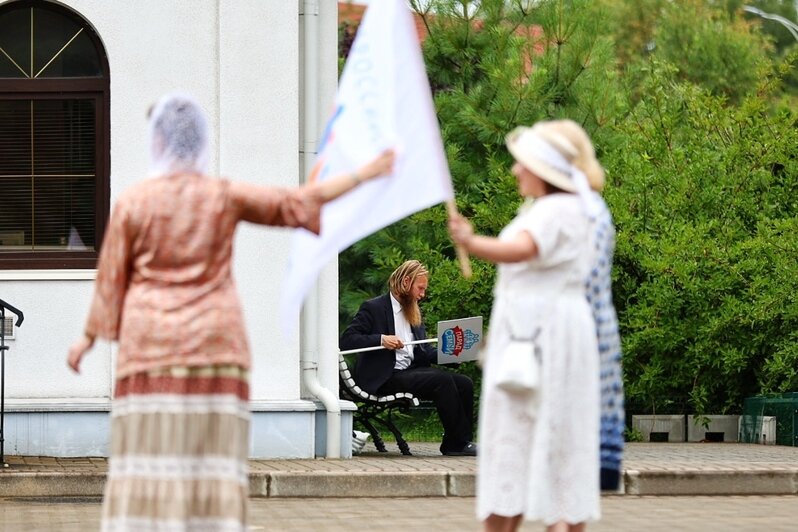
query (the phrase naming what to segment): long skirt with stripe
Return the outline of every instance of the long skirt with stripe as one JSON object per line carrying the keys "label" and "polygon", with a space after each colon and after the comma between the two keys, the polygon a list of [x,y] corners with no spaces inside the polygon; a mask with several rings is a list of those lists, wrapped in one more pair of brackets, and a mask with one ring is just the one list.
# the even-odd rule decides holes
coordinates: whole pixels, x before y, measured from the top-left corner
{"label": "long skirt with stripe", "polygon": [[242,531],[246,529],[248,478],[249,389],[247,371],[236,366],[211,366],[195,368],[174,368],[135,374],[118,380],[112,406],[111,453],[102,513],[102,531],[204,531]]}

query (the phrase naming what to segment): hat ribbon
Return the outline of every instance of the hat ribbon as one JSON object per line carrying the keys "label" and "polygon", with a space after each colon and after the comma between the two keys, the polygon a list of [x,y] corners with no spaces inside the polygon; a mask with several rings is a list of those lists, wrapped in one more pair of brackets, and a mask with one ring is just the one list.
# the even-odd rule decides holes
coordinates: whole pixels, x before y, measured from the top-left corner
{"label": "hat ribbon", "polygon": [[545,139],[536,135],[532,138],[529,146],[532,156],[557,171],[570,177],[581,201],[584,212],[591,218],[595,218],[601,210],[601,204],[596,196],[590,187],[587,177],[582,170],[567,161],[565,157]]}

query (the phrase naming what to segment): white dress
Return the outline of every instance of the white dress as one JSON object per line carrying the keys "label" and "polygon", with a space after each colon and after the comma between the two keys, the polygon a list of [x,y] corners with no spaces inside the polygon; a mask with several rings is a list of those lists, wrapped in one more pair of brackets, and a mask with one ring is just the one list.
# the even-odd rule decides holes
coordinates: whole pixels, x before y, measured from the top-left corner
{"label": "white dress", "polygon": [[[572,524],[598,519],[600,515],[599,454],[599,361],[594,320],[585,296],[585,283],[591,259],[590,225],[577,195],[560,193],[544,196],[520,213],[500,234],[499,239],[512,239],[521,231],[528,231],[538,245],[538,255],[529,261],[499,265],[485,359],[480,409],[477,490],[477,517],[482,521],[491,514],[510,516],[523,514],[526,519],[541,520],[548,525],[563,520]],[[497,388],[494,375],[512,331],[516,337],[527,338],[539,333],[536,340],[541,352],[541,387],[533,396],[512,394]]]}

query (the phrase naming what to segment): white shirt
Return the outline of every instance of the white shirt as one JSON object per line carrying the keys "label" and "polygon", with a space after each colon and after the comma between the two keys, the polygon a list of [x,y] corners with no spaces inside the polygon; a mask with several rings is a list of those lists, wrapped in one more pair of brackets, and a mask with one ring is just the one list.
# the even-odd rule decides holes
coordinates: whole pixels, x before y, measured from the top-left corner
{"label": "white shirt", "polygon": [[[405,317],[402,311],[401,305],[391,292],[390,296],[394,319],[395,331],[395,335],[405,343],[413,341],[414,337],[409,323]],[[395,350],[396,358],[394,369],[402,370],[408,368],[413,361],[413,346],[404,345],[405,347]]]}

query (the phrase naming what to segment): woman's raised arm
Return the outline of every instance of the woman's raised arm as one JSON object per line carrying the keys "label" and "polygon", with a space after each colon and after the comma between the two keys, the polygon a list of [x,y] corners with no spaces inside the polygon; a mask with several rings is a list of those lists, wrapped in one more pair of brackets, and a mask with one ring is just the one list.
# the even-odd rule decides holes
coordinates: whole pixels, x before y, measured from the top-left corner
{"label": "woman's raised arm", "polygon": [[317,184],[308,185],[314,189],[323,204],[337,198],[361,184],[382,175],[389,174],[392,170],[395,158],[394,150],[390,149],[386,149],[375,158],[354,171],[336,176]]}

